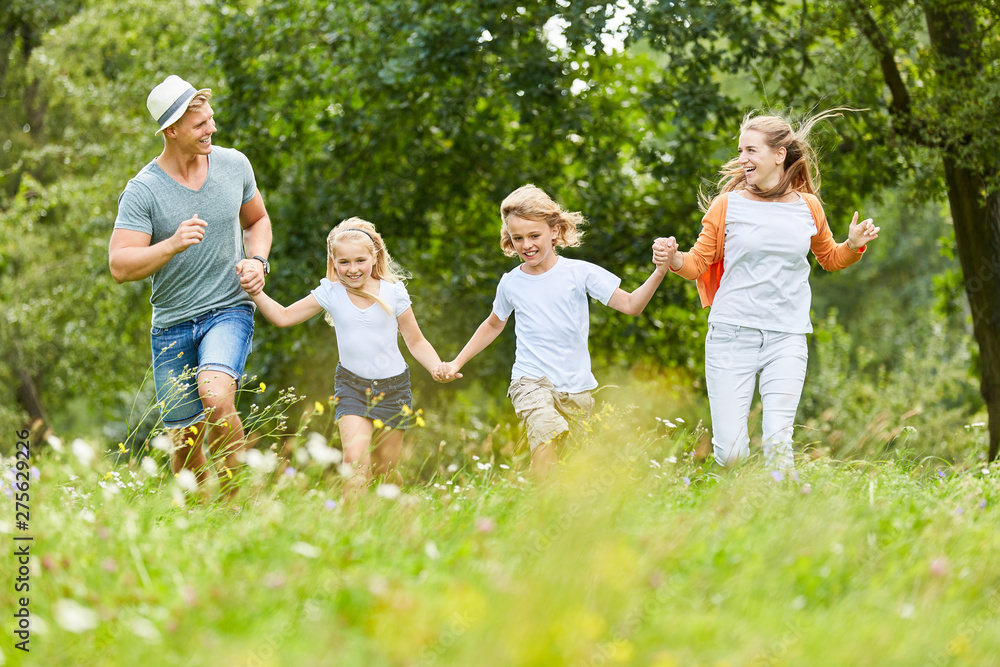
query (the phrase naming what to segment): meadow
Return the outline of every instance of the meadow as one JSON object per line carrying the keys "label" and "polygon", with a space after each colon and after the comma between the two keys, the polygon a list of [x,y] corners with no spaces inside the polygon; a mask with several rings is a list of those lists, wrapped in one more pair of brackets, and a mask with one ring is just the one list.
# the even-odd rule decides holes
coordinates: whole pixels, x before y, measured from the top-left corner
{"label": "meadow", "polygon": [[[168,474],[155,438],[140,452],[103,451],[83,440],[51,441],[31,467],[30,654],[14,649],[12,614],[5,613],[1,664],[58,666],[484,665],[677,665],[993,665],[1000,654],[1000,580],[990,563],[1000,556],[998,465],[956,464],[897,451],[878,460],[835,460],[819,448],[805,449],[792,475],[765,472],[757,460],[730,472],[702,460],[704,428],[667,416],[653,418],[608,400],[566,448],[558,475],[539,483],[526,474],[524,456],[492,436],[467,442],[460,456],[428,444],[429,429],[417,437],[404,468],[409,484],[377,484],[352,507],[343,507],[334,442],[327,441],[323,406],[311,407],[299,436],[248,457],[240,496],[233,503],[199,502],[189,480]],[[11,545],[17,533],[7,501],[0,530]],[[11,576],[4,576],[3,609],[16,608]],[[13,458],[3,473],[3,492],[11,496]]]}

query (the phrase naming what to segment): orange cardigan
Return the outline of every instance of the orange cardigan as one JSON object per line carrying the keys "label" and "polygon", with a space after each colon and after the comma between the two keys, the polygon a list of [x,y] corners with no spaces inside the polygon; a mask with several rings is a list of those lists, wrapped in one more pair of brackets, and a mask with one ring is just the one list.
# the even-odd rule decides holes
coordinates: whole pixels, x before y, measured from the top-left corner
{"label": "orange cardigan", "polygon": [[[724,270],[723,262],[724,252],[725,224],[728,196],[720,195],[715,198],[702,221],[703,227],[695,244],[688,253],[681,253],[684,262],[681,268],[675,272],[687,279],[696,281],[703,308],[710,306],[719,287]],[[839,244],[835,242],[820,201],[814,194],[800,193],[810,209],[817,228],[817,234],[811,239],[811,249],[822,267],[829,271],[841,270],[859,261],[866,248],[851,250],[846,241]]]}

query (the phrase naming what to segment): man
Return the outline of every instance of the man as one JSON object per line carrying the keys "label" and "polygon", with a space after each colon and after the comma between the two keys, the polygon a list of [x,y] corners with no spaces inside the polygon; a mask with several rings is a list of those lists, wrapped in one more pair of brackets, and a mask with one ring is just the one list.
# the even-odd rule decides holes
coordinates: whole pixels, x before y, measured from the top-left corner
{"label": "man", "polygon": [[152,90],[146,104],[164,139],[164,151],[127,183],[119,201],[119,210],[110,243],[109,264],[116,283],[151,278],[153,310],[151,336],[155,389],[163,421],[174,442],[171,464],[173,472],[191,469],[201,484],[207,477],[209,468],[201,445],[207,443],[214,460],[225,459],[219,474],[224,492],[236,491],[229,481],[238,465],[236,453],[245,446],[243,426],[235,407],[235,397],[250,349],[253,330],[253,306],[247,292],[258,293],[264,286],[272,237],[270,221],[248,160],[238,150],[212,146],[212,135],[216,132],[209,89],[197,90],[178,76],[169,76]]}

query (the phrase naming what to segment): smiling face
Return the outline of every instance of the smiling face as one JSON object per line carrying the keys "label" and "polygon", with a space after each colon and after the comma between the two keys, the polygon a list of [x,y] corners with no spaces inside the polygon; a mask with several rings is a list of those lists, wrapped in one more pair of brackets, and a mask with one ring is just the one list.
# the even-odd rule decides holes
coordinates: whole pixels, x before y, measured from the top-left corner
{"label": "smiling face", "polygon": [[198,155],[208,155],[212,150],[212,136],[216,131],[216,126],[214,122],[214,113],[209,103],[205,103],[196,108],[189,108],[179,121],[165,131],[170,136],[176,141],[177,145],[184,153]]}
{"label": "smiling face", "polygon": [[555,251],[555,243],[559,231],[557,226],[549,226],[546,222],[524,219],[514,215],[510,215],[506,223],[514,250],[523,261],[522,270],[530,274],[540,274],[546,272],[556,264],[558,257]]}
{"label": "smiling face", "polygon": [[786,154],[785,148],[779,148],[776,152],[767,145],[765,136],[762,132],[755,130],[747,130],[740,134],[738,150],[738,162],[743,167],[748,185],[756,186],[759,191],[765,191],[769,190],[778,184],[784,171],[784,162]]}
{"label": "smiling face", "polygon": [[345,240],[337,243],[334,250],[334,262],[339,279],[347,286],[361,290],[365,289],[372,277],[374,258],[371,252],[365,245]]}

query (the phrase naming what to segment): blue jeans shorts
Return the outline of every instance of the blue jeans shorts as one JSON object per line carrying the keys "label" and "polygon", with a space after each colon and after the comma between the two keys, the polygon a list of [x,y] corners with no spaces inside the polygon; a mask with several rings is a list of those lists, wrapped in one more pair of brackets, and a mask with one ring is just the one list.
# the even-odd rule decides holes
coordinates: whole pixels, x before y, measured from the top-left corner
{"label": "blue jeans shorts", "polygon": [[252,308],[247,304],[229,308],[212,310],[187,321],[166,328],[152,327],[150,331],[153,362],[154,384],[164,426],[171,429],[187,427],[201,420],[204,412],[197,385],[197,374],[206,371],[218,371],[233,377],[238,384],[242,378],[245,362],[251,350],[254,324]]}
{"label": "blue jeans shorts", "polygon": [[351,372],[338,363],[335,376],[336,420],[346,415],[352,415],[381,420],[387,427],[406,431],[412,417],[412,398],[408,367],[403,373],[389,378],[372,380],[363,378]]}

